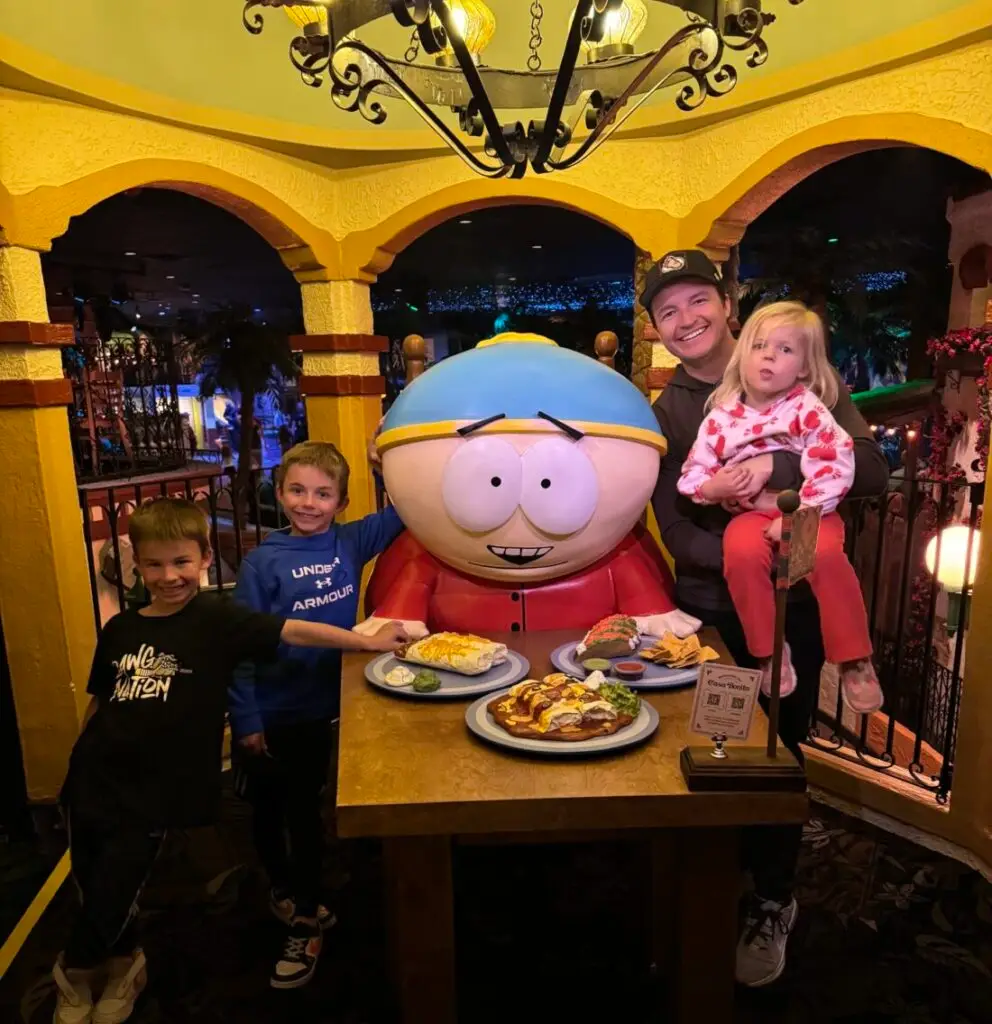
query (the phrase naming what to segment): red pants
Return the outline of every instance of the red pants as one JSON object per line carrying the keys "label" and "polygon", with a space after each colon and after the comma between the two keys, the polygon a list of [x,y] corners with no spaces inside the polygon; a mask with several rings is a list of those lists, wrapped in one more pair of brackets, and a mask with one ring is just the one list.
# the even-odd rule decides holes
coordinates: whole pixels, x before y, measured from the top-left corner
{"label": "red pants", "polygon": [[[723,540],[724,574],[751,653],[756,658],[768,658],[773,654],[775,610],[774,587],[772,572],[774,544],[764,536],[765,529],[778,516],[777,512],[749,511],[736,516],[726,529]],[[844,551],[844,525],[840,515],[833,513],[822,516],[818,537],[815,566],[808,581],[818,601],[825,654],[828,661],[838,664],[870,657],[872,650],[865,607],[858,579]]]}

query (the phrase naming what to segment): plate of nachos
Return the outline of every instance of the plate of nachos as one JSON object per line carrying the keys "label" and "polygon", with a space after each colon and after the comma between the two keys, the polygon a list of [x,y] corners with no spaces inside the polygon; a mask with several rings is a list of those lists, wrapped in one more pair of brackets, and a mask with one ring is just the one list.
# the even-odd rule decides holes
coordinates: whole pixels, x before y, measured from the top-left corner
{"label": "plate of nachos", "polygon": [[640,634],[633,619],[625,616],[611,616],[593,626],[580,640],[561,645],[551,653],[551,661],[558,670],[581,680],[594,671],[601,671],[608,677],[618,679],[631,689],[656,690],[686,687],[696,684],[700,665],[719,659],[719,654],[712,648],[702,645],[697,634],[681,639],[670,633],[657,637]]}

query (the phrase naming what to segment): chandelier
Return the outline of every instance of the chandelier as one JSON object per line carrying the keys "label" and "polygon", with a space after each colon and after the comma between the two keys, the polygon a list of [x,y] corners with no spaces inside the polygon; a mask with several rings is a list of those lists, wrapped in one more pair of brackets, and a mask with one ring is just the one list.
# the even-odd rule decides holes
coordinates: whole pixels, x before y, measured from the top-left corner
{"label": "chandelier", "polygon": [[[382,99],[400,97],[477,173],[492,178],[565,170],[585,159],[662,87],[674,87],[674,104],[682,111],[696,111],[708,97],[724,96],[736,86],[735,52],[751,70],[765,64],[769,51],[762,32],[776,17],[762,10],[762,0],[576,0],[558,68],[545,70],[541,53],[544,10],[540,0],[529,3],[530,30],[525,70],[488,67],[482,58],[496,31],[496,17],[483,0],[246,0],[242,21],[251,34],[262,33],[265,21],[259,8],[281,8],[302,33],[291,40],[289,58],[306,85],[319,89],[328,79],[333,103],[377,126],[388,119]],[[635,46],[648,21],[648,4],[678,8],[685,20],[659,47],[639,52]],[[403,56],[388,56],[359,39],[362,28],[389,17],[410,34]],[[541,110],[544,115],[525,124],[498,112]],[[804,0],[787,0],[792,7]],[[454,116],[441,116],[446,107]]]}

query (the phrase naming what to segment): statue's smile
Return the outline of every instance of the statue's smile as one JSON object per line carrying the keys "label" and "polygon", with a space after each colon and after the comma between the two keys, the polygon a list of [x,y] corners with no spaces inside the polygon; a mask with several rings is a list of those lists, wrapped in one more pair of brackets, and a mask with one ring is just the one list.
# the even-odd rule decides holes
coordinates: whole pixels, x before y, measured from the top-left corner
{"label": "statue's smile", "polygon": [[553,546],[523,547],[487,545],[487,550],[502,560],[514,566],[525,566],[545,556],[553,550]]}

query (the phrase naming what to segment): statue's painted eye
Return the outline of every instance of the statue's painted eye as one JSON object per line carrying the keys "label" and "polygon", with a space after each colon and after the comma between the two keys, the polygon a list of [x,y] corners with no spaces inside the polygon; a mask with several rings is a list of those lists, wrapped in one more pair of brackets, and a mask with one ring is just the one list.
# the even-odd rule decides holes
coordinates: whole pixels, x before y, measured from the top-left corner
{"label": "statue's painted eye", "polygon": [[498,438],[482,436],[469,440],[452,455],[444,469],[442,483],[442,499],[451,519],[465,530],[479,533],[493,530],[508,520],[519,504],[522,474],[521,457],[511,444]]}
{"label": "statue's painted eye", "polygon": [[529,520],[544,533],[561,536],[573,533],[588,524],[598,504],[599,494],[598,475],[592,463],[575,442],[556,437],[540,441],[523,453],[522,460],[521,507]]}

